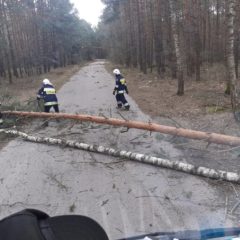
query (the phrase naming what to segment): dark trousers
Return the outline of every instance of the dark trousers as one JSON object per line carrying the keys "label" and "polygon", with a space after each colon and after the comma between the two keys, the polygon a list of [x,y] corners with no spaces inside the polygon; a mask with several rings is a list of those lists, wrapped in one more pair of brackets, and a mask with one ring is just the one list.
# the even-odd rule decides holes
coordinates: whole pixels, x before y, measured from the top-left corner
{"label": "dark trousers", "polygon": [[126,107],[130,106],[129,105],[124,95],[125,94],[116,94],[116,98],[118,106],[118,107],[122,107],[122,106]]}
{"label": "dark trousers", "polygon": [[52,106],[54,108],[55,112],[59,113],[59,109],[58,104],[56,105],[44,106],[44,109],[46,113],[49,113]]}

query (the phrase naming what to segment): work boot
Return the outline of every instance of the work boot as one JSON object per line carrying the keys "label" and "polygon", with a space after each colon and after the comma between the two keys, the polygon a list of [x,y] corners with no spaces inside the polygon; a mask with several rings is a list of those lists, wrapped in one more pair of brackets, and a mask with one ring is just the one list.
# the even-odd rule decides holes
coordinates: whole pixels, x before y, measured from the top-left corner
{"label": "work boot", "polygon": [[129,111],[130,107],[130,105],[126,106],[123,108],[127,111]]}
{"label": "work boot", "polygon": [[117,109],[121,109],[122,107],[122,105],[119,105],[115,108]]}

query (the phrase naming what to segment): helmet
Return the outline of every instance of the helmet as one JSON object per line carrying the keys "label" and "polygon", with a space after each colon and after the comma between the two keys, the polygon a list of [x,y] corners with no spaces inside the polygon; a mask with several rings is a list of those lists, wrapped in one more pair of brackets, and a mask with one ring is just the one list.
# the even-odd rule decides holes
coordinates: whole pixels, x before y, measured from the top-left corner
{"label": "helmet", "polygon": [[44,85],[51,85],[51,83],[48,79],[44,79],[43,82]]}
{"label": "helmet", "polygon": [[120,75],[120,70],[118,69],[114,69],[113,72],[115,75]]}

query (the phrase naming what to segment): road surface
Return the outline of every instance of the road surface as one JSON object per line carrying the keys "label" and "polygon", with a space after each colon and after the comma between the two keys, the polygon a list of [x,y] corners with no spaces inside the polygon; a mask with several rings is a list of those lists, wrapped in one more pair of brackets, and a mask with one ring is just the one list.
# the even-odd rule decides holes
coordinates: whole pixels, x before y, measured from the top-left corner
{"label": "road surface", "polygon": [[[204,179],[181,173],[156,167],[78,150],[25,142],[20,139],[14,139],[0,153],[0,193],[0,216],[3,217],[24,208],[35,208],[45,211],[51,215],[72,214],[82,214],[94,218],[104,227],[111,240],[112,239],[158,231],[165,231],[191,229],[199,229],[233,225],[232,220],[226,217],[225,195],[221,186],[213,184]],[[146,132],[132,129],[126,132],[124,128],[118,128],[109,126],[86,123],[81,124],[70,121],[59,122],[51,121],[48,127],[39,130],[38,126],[41,121],[34,121],[28,132],[34,134],[64,138],[73,139],[91,144],[100,144],[106,146],[173,159],[184,160],[182,153],[165,140],[165,136],[160,134],[150,134]],[[84,67],[66,83],[58,93],[61,111],[69,113],[84,113],[145,121],[150,121],[149,117],[143,114],[131,97],[127,96],[132,108],[129,112],[119,111],[115,108],[116,103],[112,92],[114,85],[114,78],[105,70],[103,61],[97,61]]]}

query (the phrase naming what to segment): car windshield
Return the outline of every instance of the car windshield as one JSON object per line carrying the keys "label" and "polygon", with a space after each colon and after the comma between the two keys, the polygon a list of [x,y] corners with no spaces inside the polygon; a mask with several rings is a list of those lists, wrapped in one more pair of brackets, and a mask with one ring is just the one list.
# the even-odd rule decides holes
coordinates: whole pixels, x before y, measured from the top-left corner
{"label": "car windshield", "polygon": [[[240,3],[235,0],[17,0],[0,0],[0,7],[0,209],[0,219],[24,209],[37,209],[52,215],[85,215],[97,221],[105,230],[110,239],[190,239],[226,238],[231,235],[237,237],[240,218],[240,83],[239,79],[240,39]],[[213,236],[211,231],[221,233]]]}

